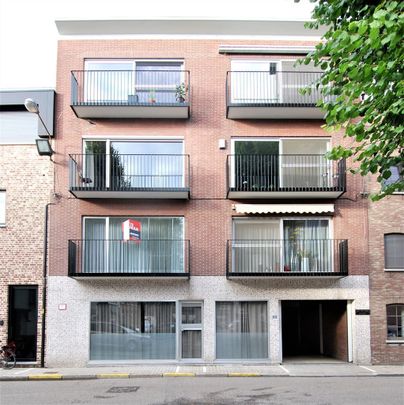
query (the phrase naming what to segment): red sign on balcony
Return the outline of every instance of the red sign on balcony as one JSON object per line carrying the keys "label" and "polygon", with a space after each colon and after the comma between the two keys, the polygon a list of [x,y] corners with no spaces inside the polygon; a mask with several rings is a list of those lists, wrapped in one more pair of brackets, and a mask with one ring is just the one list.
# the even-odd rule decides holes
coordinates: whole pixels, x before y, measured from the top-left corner
{"label": "red sign on balcony", "polygon": [[140,241],[141,239],[141,223],[137,221],[129,219],[122,223],[122,227],[123,237],[124,240],[129,240]]}

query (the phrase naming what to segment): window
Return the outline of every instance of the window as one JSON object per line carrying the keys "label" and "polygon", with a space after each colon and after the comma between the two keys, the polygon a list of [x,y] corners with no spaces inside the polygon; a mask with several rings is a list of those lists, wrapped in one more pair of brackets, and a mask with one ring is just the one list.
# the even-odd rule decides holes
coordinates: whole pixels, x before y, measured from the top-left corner
{"label": "window", "polygon": [[186,81],[183,68],[183,61],[133,60],[85,60],[85,101],[124,103],[134,104],[177,103],[176,92],[177,87]]}
{"label": "window", "polygon": [[183,141],[175,139],[171,140],[84,140],[85,159],[84,166],[84,176],[89,187],[100,189],[109,188],[116,190],[139,188],[179,188],[184,186],[184,168]]}
{"label": "window", "polygon": [[5,226],[6,220],[6,191],[4,190],[0,190],[0,227],[3,226]]}
{"label": "window", "polygon": [[[92,273],[181,273],[185,272],[184,257],[183,224],[183,218],[179,217],[111,217],[101,218],[84,218],[84,231],[83,272]],[[141,223],[140,242],[134,241],[129,242],[123,240],[122,223],[128,219],[133,219]]]}
{"label": "window", "polygon": [[270,219],[234,219],[233,258],[233,271],[241,273],[251,273],[296,272],[333,272],[333,266],[332,254],[334,241],[329,238],[330,228],[328,219]]}
{"label": "window", "polygon": [[404,340],[404,304],[391,304],[387,306],[387,340]]}
{"label": "window", "polygon": [[216,357],[219,359],[263,359],[268,358],[268,335],[267,306],[267,302],[216,302]]}
{"label": "window", "polygon": [[404,270],[404,234],[394,233],[396,234],[388,234],[384,235],[385,264],[385,269],[390,269],[392,270],[397,269]]}
{"label": "window", "polygon": [[92,302],[91,308],[90,353],[90,360],[164,360],[175,359],[176,355],[176,304],[172,302]]}
{"label": "window", "polygon": [[400,181],[404,181],[404,166],[402,165],[398,165],[396,166],[392,166],[390,167],[391,175],[388,179],[384,180],[383,185],[385,187],[389,186],[395,183]]}
{"label": "window", "polygon": [[232,176],[232,186],[241,191],[267,191],[315,188],[331,188],[337,184],[337,174],[332,161],[326,159],[324,155],[329,149],[331,142],[327,139],[300,138],[284,139],[249,138],[251,139],[234,139],[232,145],[234,157],[232,161],[233,165]]}

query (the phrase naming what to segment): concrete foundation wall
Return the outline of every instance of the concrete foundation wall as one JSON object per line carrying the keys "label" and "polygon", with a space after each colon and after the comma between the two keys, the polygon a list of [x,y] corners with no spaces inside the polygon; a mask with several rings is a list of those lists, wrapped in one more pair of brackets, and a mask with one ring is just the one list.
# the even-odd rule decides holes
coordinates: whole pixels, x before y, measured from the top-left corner
{"label": "concrete foundation wall", "polygon": [[[137,280],[133,279],[77,280],[61,276],[51,276],[49,280],[46,362],[48,367],[86,366],[89,360],[90,322],[90,303],[98,301],[169,301],[192,300],[203,301],[203,362],[210,363],[215,362],[215,301],[227,301],[264,300],[268,302],[269,353],[268,363],[278,363],[282,361],[281,334],[281,315],[280,304],[282,300],[346,300],[353,303],[349,307],[352,311],[352,360],[356,363],[370,363],[370,333],[369,316],[354,316],[355,308],[369,309],[368,276],[350,276],[339,280],[323,279],[276,279],[269,279],[231,281],[219,276],[194,276],[189,280]],[[60,304],[66,304],[66,309],[59,309]]]}

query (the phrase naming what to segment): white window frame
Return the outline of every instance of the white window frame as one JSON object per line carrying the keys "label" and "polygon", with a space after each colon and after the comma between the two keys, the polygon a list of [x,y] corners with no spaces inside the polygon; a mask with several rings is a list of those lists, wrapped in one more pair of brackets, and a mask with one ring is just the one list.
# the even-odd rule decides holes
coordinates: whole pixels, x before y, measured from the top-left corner
{"label": "white window frame", "polygon": [[[296,216],[292,216],[290,217],[268,218],[262,218],[232,217],[232,236],[234,237],[236,233],[236,223],[239,222],[272,223],[279,223],[280,254],[280,273],[284,273],[284,248],[283,244],[284,236],[284,221],[303,220],[328,220],[328,232],[327,239],[333,239],[334,231],[333,218],[326,216],[322,217],[316,216],[312,217],[304,216],[300,217]],[[232,266],[234,266],[234,247],[241,247],[245,246],[241,243],[236,243],[238,244],[232,245]],[[331,271],[334,272],[334,255],[331,251]],[[256,245],[258,246],[262,246],[264,245]],[[250,246],[255,246],[253,245],[247,245]]]}
{"label": "white window frame", "polygon": [[[304,137],[294,133],[294,136],[288,137],[231,137],[231,147],[230,152],[231,156],[235,157],[235,143],[238,142],[254,141],[255,142],[278,142],[279,148],[279,157],[280,155],[278,171],[279,169],[279,186],[283,188],[283,174],[282,170],[284,166],[282,162],[283,148],[283,141],[299,140],[303,141],[310,140],[321,140],[326,141],[326,149],[328,153],[332,147],[332,139],[329,137]],[[235,187],[235,163],[233,157],[231,161],[230,174],[230,187]]]}
{"label": "white window frame", "polygon": [[[140,216],[132,215],[119,215],[115,216],[82,216],[82,238],[83,242],[82,247],[84,253],[85,245],[86,237],[85,239],[86,223],[87,219],[103,219],[105,222],[105,240],[109,240],[109,227],[111,218],[151,218],[155,219],[160,218],[180,218],[182,225],[182,232],[180,240],[184,242],[183,245],[184,271],[185,273],[185,266],[186,252],[187,246],[185,242],[185,216],[150,216],[138,215]],[[109,245],[108,242],[105,251],[105,263],[109,266]],[[84,272],[84,260],[82,260],[81,267],[81,272],[85,273]]]}
{"label": "white window frame", "polygon": [[2,227],[6,227],[6,209],[7,199],[6,190],[2,189],[0,189],[0,228]]}
{"label": "white window frame", "polygon": [[133,59],[129,58],[109,59],[108,58],[94,59],[89,58],[84,60],[84,70],[88,72],[88,66],[92,63],[110,63],[114,64],[125,63],[132,63],[132,69],[135,74],[135,77],[133,82],[135,87],[134,89],[135,93],[139,90],[146,89],[158,90],[159,89],[170,89],[175,90],[177,86],[163,85],[146,85],[142,86],[137,85],[135,78],[136,78],[136,71],[137,63],[156,63],[160,62],[165,63],[181,63],[181,74],[180,83],[185,83],[185,61],[182,59]]}
{"label": "white window frame", "polygon": [[384,258],[384,271],[387,272],[404,272],[404,268],[387,268],[386,265],[386,236],[393,235],[403,235],[403,239],[404,237],[404,233],[402,232],[390,232],[392,233],[387,233],[383,235],[383,240]]}
{"label": "white window frame", "polygon": [[[105,185],[107,189],[110,187],[111,170],[110,165],[110,158],[109,160],[110,152],[111,142],[123,142],[134,143],[139,142],[162,143],[177,143],[181,142],[182,148],[181,154],[184,155],[185,148],[184,137],[166,137],[162,136],[160,137],[136,136],[124,137],[111,135],[99,136],[91,136],[87,135],[82,137],[82,156],[86,155],[85,150],[85,145],[87,141],[92,142],[105,142],[106,146],[106,152],[105,157],[106,161],[105,168],[106,166],[105,174],[106,178],[105,181]],[[185,186],[185,180],[186,175],[185,170],[184,160],[183,159],[182,176],[182,182],[181,187]],[[83,159],[83,166],[82,170],[83,174],[86,173],[86,159]]]}

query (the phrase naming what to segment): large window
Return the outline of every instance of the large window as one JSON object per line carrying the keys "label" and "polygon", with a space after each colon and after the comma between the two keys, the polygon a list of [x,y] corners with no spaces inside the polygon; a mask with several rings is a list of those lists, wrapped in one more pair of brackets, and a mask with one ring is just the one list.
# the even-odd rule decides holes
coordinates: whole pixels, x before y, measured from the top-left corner
{"label": "large window", "polygon": [[244,139],[234,139],[232,144],[233,154],[232,186],[241,191],[272,191],[280,189],[313,188],[327,188],[334,187],[336,183],[336,175],[333,163],[324,157],[330,146],[329,139],[297,138],[272,139],[268,138],[246,138]]}
{"label": "large window", "polygon": [[84,177],[92,188],[109,188],[116,190],[139,188],[179,188],[184,186],[184,165],[183,144],[182,140],[106,140],[84,140],[85,159],[84,166]]}
{"label": "large window", "polygon": [[396,234],[388,234],[384,235],[385,264],[385,269],[389,269],[392,270],[396,269],[400,269],[404,270],[404,234],[394,233]]}
{"label": "large window", "polygon": [[387,306],[387,340],[404,340],[404,304],[392,304]]}
{"label": "large window", "polygon": [[268,358],[268,333],[267,306],[267,302],[216,302],[216,357],[219,359],[263,359]]}
{"label": "large window", "polygon": [[175,359],[176,355],[176,305],[172,302],[92,302],[91,308],[90,355],[90,360],[162,360]]}
{"label": "large window", "polygon": [[234,219],[233,230],[233,271],[245,273],[251,272],[255,273],[292,272],[333,272],[332,256],[333,242],[329,237],[330,233],[329,219],[246,219]]}
{"label": "large window", "polygon": [[6,220],[6,191],[4,190],[0,190],[0,227],[3,226],[5,226]]}
{"label": "large window", "polygon": [[177,102],[176,93],[177,86],[181,85],[185,81],[183,68],[183,61],[174,61],[120,60],[86,60],[85,65],[85,101],[125,103],[136,104],[173,103]]}
{"label": "large window", "polygon": [[[185,271],[184,260],[183,218],[179,217],[109,217],[105,218],[84,218],[84,251],[83,272],[94,273],[180,273]],[[128,219],[132,219],[141,223],[140,241],[123,241],[122,223]]]}

